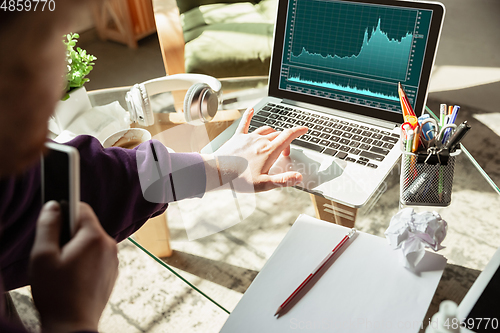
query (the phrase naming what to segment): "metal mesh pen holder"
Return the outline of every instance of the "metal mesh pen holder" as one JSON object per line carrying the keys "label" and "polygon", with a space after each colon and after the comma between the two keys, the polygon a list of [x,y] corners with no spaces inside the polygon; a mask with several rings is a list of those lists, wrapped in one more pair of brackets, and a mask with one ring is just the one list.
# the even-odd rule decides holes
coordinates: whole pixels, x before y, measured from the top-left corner
{"label": "metal mesh pen holder", "polygon": [[428,154],[403,152],[402,159],[402,167],[400,179],[400,202],[405,205],[426,206],[448,206],[451,202],[451,197],[454,174],[455,161],[457,156],[462,152],[459,148],[455,152],[450,154],[447,158],[440,157],[438,160],[436,155],[432,155],[428,160]]}

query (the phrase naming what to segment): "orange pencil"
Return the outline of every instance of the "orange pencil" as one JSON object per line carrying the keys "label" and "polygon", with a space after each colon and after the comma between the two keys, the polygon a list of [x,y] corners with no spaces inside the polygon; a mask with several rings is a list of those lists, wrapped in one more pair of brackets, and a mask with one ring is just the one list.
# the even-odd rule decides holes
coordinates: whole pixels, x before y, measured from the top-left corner
{"label": "orange pencil", "polygon": [[405,105],[407,115],[416,116],[416,115],[410,104],[407,96],[400,82],[398,84],[398,91],[400,99],[400,102]]}
{"label": "orange pencil", "polygon": [[408,98],[406,94],[403,89],[401,89],[403,98],[404,101],[410,115],[415,116],[416,116],[414,112],[412,107],[411,106]]}
{"label": "orange pencil", "polygon": [[449,106],[448,107],[448,115],[451,115],[453,111],[453,106],[451,105]]}
{"label": "orange pencil", "polygon": [[[403,117],[404,117],[408,116],[409,114],[408,110],[405,103],[404,98],[402,95],[402,92],[401,85],[402,84],[398,83],[398,93],[400,102],[403,115]],[[406,118],[405,117],[405,122],[406,122]]]}

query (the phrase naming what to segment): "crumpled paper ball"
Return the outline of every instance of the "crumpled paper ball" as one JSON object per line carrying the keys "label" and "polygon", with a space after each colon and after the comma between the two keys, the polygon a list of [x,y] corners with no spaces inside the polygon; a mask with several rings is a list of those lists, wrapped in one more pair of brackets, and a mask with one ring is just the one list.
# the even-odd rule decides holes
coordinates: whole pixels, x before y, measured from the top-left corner
{"label": "crumpled paper ball", "polygon": [[390,224],[385,234],[390,246],[394,249],[401,249],[404,261],[404,266],[412,269],[416,267],[423,257],[425,253],[425,247],[429,247],[435,251],[442,249],[441,243],[445,238],[447,231],[447,222],[436,212],[427,212],[415,213],[412,208],[405,208],[392,217]]}

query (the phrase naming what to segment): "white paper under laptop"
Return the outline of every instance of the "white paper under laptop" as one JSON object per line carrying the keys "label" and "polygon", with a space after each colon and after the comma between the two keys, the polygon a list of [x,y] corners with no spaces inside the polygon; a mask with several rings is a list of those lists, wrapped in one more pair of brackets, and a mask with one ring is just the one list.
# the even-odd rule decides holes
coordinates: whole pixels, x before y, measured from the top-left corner
{"label": "white paper under laptop", "polygon": [[351,229],[316,219],[306,215],[300,215],[281,243],[247,290],[221,330],[222,333],[274,333],[300,331],[315,332],[370,333],[414,333],[418,332],[441,277],[447,260],[439,254],[428,252],[417,268],[418,274],[412,273],[400,264],[398,252],[391,249],[386,239],[360,232],[352,238],[341,253],[333,258],[332,262],[306,292],[299,295],[299,300],[278,318],[274,316],[276,310]]}
{"label": "white paper under laptop", "polygon": [[[438,3],[386,0],[279,0],[268,91],[268,96],[254,106],[255,114],[251,124],[250,131],[266,124],[280,131],[298,125],[309,126],[309,132],[295,141],[290,158],[281,157],[270,172],[274,173],[293,170],[303,173],[304,181],[298,187],[310,192],[353,207],[361,207],[381,184],[401,155],[398,143],[399,125],[403,122],[396,84],[401,82],[416,113],[421,114],[425,104],[429,79],[436,52],[444,14],[444,7]],[[215,149],[233,134],[237,123],[213,142],[211,149]]]}

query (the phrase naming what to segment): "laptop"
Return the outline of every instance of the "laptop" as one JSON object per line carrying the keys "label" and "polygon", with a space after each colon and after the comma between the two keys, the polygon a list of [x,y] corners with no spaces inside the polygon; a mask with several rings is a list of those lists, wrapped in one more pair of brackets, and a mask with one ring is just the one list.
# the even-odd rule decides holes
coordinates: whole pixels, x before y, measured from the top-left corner
{"label": "laptop", "polygon": [[[292,143],[290,157],[281,156],[271,169],[270,174],[295,170],[303,174],[303,182],[295,186],[306,191],[355,208],[362,207],[381,185],[400,157],[399,127],[403,120],[398,94],[397,86],[400,81],[417,115],[424,110],[431,71],[434,61],[444,16],[444,6],[436,2],[383,0],[280,0],[278,4],[273,49],[269,79],[268,95],[254,106],[255,113],[250,125],[249,132],[266,125],[282,130],[299,125],[307,126],[310,130]],[[225,142],[233,133],[238,124],[234,124],[212,143],[212,147]]]}

